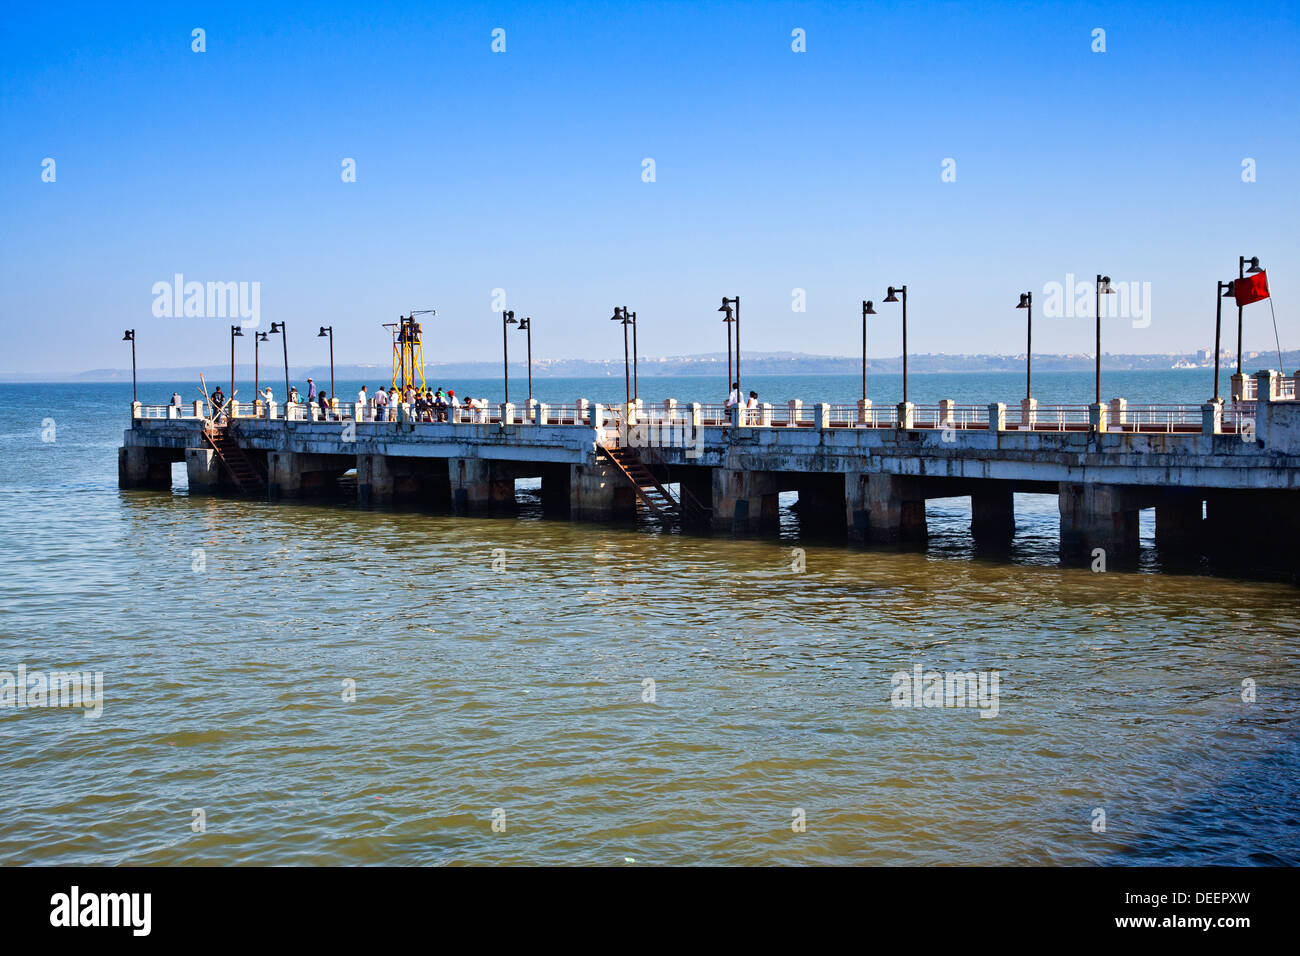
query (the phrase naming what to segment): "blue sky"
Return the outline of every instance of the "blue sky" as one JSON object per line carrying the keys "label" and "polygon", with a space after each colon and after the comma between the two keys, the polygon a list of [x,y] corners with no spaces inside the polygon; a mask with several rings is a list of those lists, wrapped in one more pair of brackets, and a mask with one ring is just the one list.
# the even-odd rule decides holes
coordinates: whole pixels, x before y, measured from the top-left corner
{"label": "blue sky", "polygon": [[[915,352],[1023,352],[1019,292],[1099,272],[1151,286],[1151,325],[1107,321],[1106,352],[1187,350],[1212,344],[1214,281],[1234,275],[1238,254],[1258,255],[1268,269],[1284,349],[1300,346],[1300,119],[1300,6],[1147,2],[1142,4],[391,4],[45,5],[10,8],[0,34],[0,207],[0,316],[7,345],[0,371],[67,371],[128,365],[120,330],[137,328],[142,366],[194,364],[228,353],[228,320],[154,317],[152,285],[182,272],[187,280],[260,282],[262,323],[289,322],[293,364],[325,361],[315,326],[334,324],[339,361],[387,361],[385,323],[409,308],[436,308],[426,359],[497,359],[501,343],[492,290],[504,288],[508,307],[534,317],[534,353],[547,357],[614,358],[623,347],[612,306],[637,309],[643,355],[722,351],[726,338],[716,310],[721,295],[742,295],[746,349],[856,355],[861,298],[876,300],[869,353],[899,354],[898,306],[880,306],[887,284],[909,284],[909,348]],[[1034,351],[1091,353],[1092,320],[1037,317]],[[1265,303],[1247,307],[1247,348],[1272,348],[1272,322]],[[1258,181],[1242,183],[1242,159],[1255,159]],[[356,160],[356,183],[340,180],[343,158]],[[206,53],[191,51],[193,28],[206,30]],[[506,52],[491,51],[493,28],[506,30]],[[1094,28],[1106,29],[1106,53],[1092,52]],[[806,52],[791,51],[793,29],[806,30]],[[41,182],[44,158],[56,160],[56,181]],[[956,160],[956,182],[940,180],[944,159]],[[806,312],[792,311],[793,289],[806,290]],[[655,182],[642,181],[643,158],[655,160]]]}

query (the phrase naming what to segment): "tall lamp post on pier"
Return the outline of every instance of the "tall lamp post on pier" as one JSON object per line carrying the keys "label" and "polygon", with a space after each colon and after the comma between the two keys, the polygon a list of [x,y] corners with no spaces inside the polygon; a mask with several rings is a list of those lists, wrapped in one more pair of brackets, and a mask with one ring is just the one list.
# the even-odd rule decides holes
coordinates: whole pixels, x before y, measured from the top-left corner
{"label": "tall lamp post on pier", "polygon": [[1232,282],[1218,281],[1216,295],[1216,329],[1214,351],[1214,391],[1212,401],[1220,401],[1220,370],[1221,336],[1222,302],[1226,298],[1234,298],[1234,287]]}
{"label": "tall lamp post on pier", "polygon": [[[638,367],[637,328],[637,313],[634,311],[630,313],[630,319],[632,331],[632,399],[639,400]],[[627,307],[625,306],[623,311],[627,314]]]}
{"label": "tall lamp post on pier", "polygon": [[333,338],[333,330],[332,326],[328,327],[321,326],[317,337],[324,337],[328,336],[329,341],[330,361],[330,379],[331,383],[330,394],[331,399],[335,399],[334,361]]}
{"label": "tall lamp post on pier", "polygon": [[527,351],[528,393],[528,400],[530,407],[533,399],[532,371],[531,366],[531,317],[527,317],[518,322],[518,331],[526,331]]}
{"label": "tall lamp post on pier", "polygon": [[1095,404],[1101,406],[1101,319],[1100,298],[1102,294],[1114,294],[1114,290],[1110,286],[1110,276],[1096,275],[1095,296],[1096,342],[1095,377]]}
{"label": "tall lamp post on pier", "polygon": [[882,300],[887,303],[900,302],[901,295],[902,313],[902,401],[905,406],[908,402],[907,326],[907,286],[903,285],[899,287],[888,286],[886,299]]}
{"label": "tall lamp post on pier", "polygon": [[626,307],[615,307],[614,314],[610,320],[622,323],[625,349],[625,382],[626,402],[624,408],[624,416],[626,420],[632,396],[630,373],[630,366],[628,328],[632,322]]}
{"label": "tall lamp post on pier", "polygon": [[268,340],[268,336],[266,332],[255,332],[254,336],[255,346],[255,380],[254,403],[260,402],[260,343]]}
{"label": "tall lamp post on pier", "polygon": [[[1238,313],[1237,342],[1237,376],[1244,375],[1243,360],[1243,305],[1238,303],[1237,309]],[[1239,279],[1244,279],[1246,275],[1259,273],[1263,271],[1260,266],[1258,257],[1248,257],[1240,256],[1239,261]],[[1246,263],[1250,263],[1250,268],[1246,268]]]}
{"label": "tall lamp post on pier", "polygon": [[1021,293],[1019,303],[1015,308],[1027,310],[1027,341],[1026,364],[1026,399],[1032,399],[1032,292]]}
{"label": "tall lamp post on pier", "polygon": [[124,330],[124,336],[123,341],[130,341],[132,344],[132,370],[133,392],[133,403],[138,401],[137,390],[136,358],[135,343],[135,329]]}
{"label": "tall lamp post on pier", "polygon": [[235,337],[243,337],[241,326],[231,325],[231,374],[230,378],[231,386],[230,393],[227,400],[232,402],[235,391],[235,385],[234,381],[235,375],[234,371],[235,363]]}
{"label": "tall lamp post on pier", "polygon": [[[504,383],[504,404],[509,404],[508,380],[508,324],[518,324],[513,310],[506,310],[502,312],[503,318],[503,361]],[[504,424],[504,407],[502,424]]]}
{"label": "tall lamp post on pier", "polygon": [[287,428],[288,414],[288,397],[290,393],[289,382],[289,371],[287,359],[287,340],[286,323],[282,322],[273,322],[271,326],[269,334],[279,334],[282,338],[283,357],[285,378],[285,410],[284,417]]}
{"label": "tall lamp post on pier", "polygon": [[871,300],[863,300],[862,305],[862,398],[865,403],[867,396],[867,316],[877,314]]}
{"label": "tall lamp post on pier", "polygon": [[728,325],[729,351],[729,370],[728,393],[734,381],[739,395],[741,378],[740,369],[741,362],[740,323],[740,296],[730,297],[722,297],[722,304],[718,311],[725,313],[724,322],[730,323],[734,317],[735,327],[735,357],[734,380],[732,376],[730,370],[730,325]]}

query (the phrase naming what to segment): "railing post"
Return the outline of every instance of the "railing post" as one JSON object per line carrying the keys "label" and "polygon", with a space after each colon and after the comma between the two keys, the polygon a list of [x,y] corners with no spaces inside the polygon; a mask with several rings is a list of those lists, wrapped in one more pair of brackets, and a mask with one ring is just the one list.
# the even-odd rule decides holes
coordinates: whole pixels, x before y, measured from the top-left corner
{"label": "railing post", "polygon": [[664,408],[665,416],[670,419],[675,419],[677,410],[677,400],[673,398],[668,398],[664,400]]}
{"label": "railing post", "polygon": [[831,407],[829,403],[817,403],[815,407],[816,411],[816,420],[818,429],[826,429],[831,427],[831,418],[830,411]]}
{"label": "railing post", "polygon": [[1123,398],[1113,398],[1110,402],[1110,415],[1108,424],[1119,426],[1121,430],[1127,423],[1127,401]]}
{"label": "railing post", "polygon": [[798,399],[789,399],[789,419],[788,424],[791,428],[797,426],[802,410],[802,401]]}
{"label": "railing post", "polygon": [[770,427],[772,424],[772,403],[761,403],[760,408],[761,412],[760,417],[760,425],[763,427]]}
{"label": "railing post", "polygon": [[908,402],[902,402],[897,404],[898,424],[898,428],[903,429],[910,429],[914,427],[914,421],[915,407],[914,403]]}
{"label": "railing post", "polygon": [[1037,399],[1029,398],[1021,399],[1021,424],[1031,429],[1036,424],[1037,418],[1037,409],[1038,403]]}
{"label": "railing post", "polygon": [[1095,431],[1104,433],[1107,429],[1107,405],[1094,403],[1089,405],[1089,429]]}
{"label": "railing post", "polygon": [[589,422],[594,425],[596,423],[589,418],[589,401],[583,397],[576,400],[576,408],[575,423],[580,424]]}
{"label": "railing post", "polygon": [[1202,433],[1206,435],[1216,435],[1222,433],[1222,423],[1223,399],[1212,399],[1202,405]]}
{"label": "railing post", "polygon": [[702,404],[697,402],[691,402],[689,407],[691,426],[693,430],[699,430],[702,426]]}
{"label": "railing post", "polygon": [[[601,403],[593,403],[589,405],[590,411],[590,423],[592,427],[599,430],[603,430],[605,409]],[[603,440],[603,434],[599,437]]]}
{"label": "railing post", "polygon": [[[179,406],[169,405],[167,417],[170,419],[178,419],[182,417],[181,414],[182,410]],[[134,408],[140,403],[133,403],[133,417],[138,417]]]}
{"label": "railing post", "polygon": [[730,409],[730,423],[733,428],[739,428],[742,420],[743,407],[743,403],[738,403]]}
{"label": "railing post", "polygon": [[502,403],[501,408],[501,424],[513,424],[515,409],[514,403]]}
{"label": "railing post", "polygon": [[1278,373],[1273,370],[1264,370],[1256,373],[1254,377],[1256,382],[1255,395],[1257,401],[1275,401],[1278,397]]}
{"label": "railing post", "polygon": [[138,401],[132,401],[132,412],[131,414],[133,419],[139,419],[142,415],[142,404]]}
{"label": "railing post", "polygon": [[203,400],[195,400],[193,403],[194,418],[201,418],[203,415],[203,408],[204,404]]}
{"label": "railing post", "polygon": [[546,425],[548,421],[549,413],[549,405],[542,403],[535,403],[534,423],[539,426]]}
{"label": "railing post", "polygon": [[942,426],[954,424],[954,413],[956,402],[951,399],[941,399],[939,402],[939,418],[938,425]]}
{"label": "railing post", "polygon": [[859,399],[857,403],[858,414],[857,417],[857,425],[865,427],[870,423],[870,418],[872,406],[872,401],[869,399]]}
{"label": "railing post", "polygon": [[233,400],[231,400],[228,405],[229,411],[229,416],[231,419],[239,417],[240,413],[240,402]]}
{"label": "railing post", "polygon": [[1233,401],[1241,401],[1252,397],[1247,394],[1248,390],[1248,385],[1246,377],[1241,374],[1233,374],[1230,378],[1230,396]]}
{"label": "railing post", "polygon": [[997,402],[988,404],[988,409],[989,429],[992,431],[1001,432],[1006,430],[1006,404],[1001,402]]}

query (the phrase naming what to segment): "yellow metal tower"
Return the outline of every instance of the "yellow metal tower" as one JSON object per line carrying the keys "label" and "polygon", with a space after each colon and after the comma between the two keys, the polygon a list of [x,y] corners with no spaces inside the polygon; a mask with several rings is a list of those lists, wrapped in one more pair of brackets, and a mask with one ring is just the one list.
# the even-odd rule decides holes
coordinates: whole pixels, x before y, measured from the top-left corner
{"label": "yellow metal tower", "polygon": [[417,315],[435,315],[437,310],[421,310],[399,317],[399,323],[387,323],[383,326],[391,332],[393,343],[393,367],[392,386],[403,388],[418,384],[419,389],[425,389],[422,342],[422,326],[414,320]]}

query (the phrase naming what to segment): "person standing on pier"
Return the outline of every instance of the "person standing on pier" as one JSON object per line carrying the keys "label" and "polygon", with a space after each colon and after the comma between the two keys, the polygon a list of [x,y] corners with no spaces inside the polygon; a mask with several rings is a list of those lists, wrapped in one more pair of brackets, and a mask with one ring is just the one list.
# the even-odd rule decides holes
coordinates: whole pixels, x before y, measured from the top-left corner
{"label": "person standing on pier", "polygon": [[312,403],[316,398],[317,390],[313,379],[309,377],[307,380],[308,389],[307,396],[307,400],[308,404]]}
{"label": "person standing on pier", "polygon": [[374,419],[377,421],[385,421],[387,416],[388,396],[382,385],[377,390],[374,397]]}
{"label": "person standing on pier", "polygon": [[326,421],[330,421],[330,407],[328,401],[327,393],[323,390],[318,393],[318,398],[321,420]]}
{"label": "person standing on pier", "polygon": [[210,395],[210,402],[213,418],[223,413],[226,399],[219,385]]}
{"label": "person standing on pier", "polygon": [[738,382],[732,382],[731,391],[728,397],[724,403],[724,408],[728,410],[740,404],[741,400]]}
{"label": "person standing on pier", "polygon": [[179,392],[174,392],[171,401],[171,406],[179,409],[182,405],[182,398]]}
{"label": "person standing on pier", "polygon": [[357,397],[357,403],[360,413],[359,420],[365,420],[366,411],[369,405],[369,396],[367,391],[367,387],[363,385],[360,390]]}

